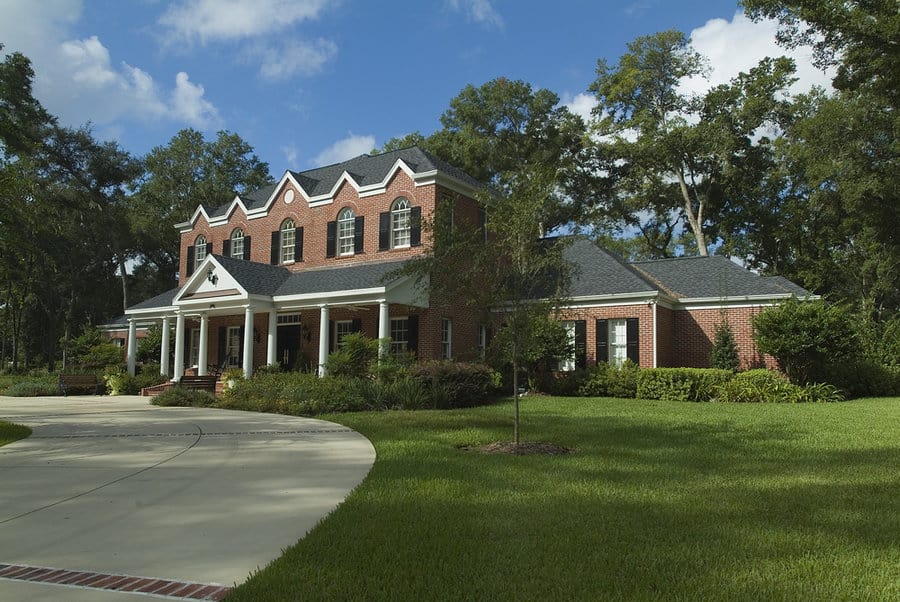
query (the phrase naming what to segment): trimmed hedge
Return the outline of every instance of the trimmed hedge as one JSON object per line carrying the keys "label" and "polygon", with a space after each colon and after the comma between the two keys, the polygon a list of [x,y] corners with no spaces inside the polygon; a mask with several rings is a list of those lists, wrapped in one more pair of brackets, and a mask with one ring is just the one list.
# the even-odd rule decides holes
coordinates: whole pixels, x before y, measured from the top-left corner
{"label": "trimmed hedge", "polygon": [[757,369],[735,375],[733,379],[717,388],[717,401],[732,403],[814,403],[843,401],[844,397],[839,389],[830,384],[818,383],[803,386],[791,384],[783,374],[763,369]]}
{"label": "trimmed hedge", "polygon": [[620,368],[607,363],[598,363],[591,371],[586,381],[579,390],[579,394],[583,396],[603,396],[627,398],[634,398],[637,394],[637,376],[641,371],[638,366],[627,359]]}
{"label": "trimmed hedge", "polygon": [[653,399],[677,401],[705,402],[714,400],[717,396],[717,389],[731,380],[734,375],[730,370],[691,368],[655,368],[637,371],[636,380],[637,380],[636,397],[644,399]]}

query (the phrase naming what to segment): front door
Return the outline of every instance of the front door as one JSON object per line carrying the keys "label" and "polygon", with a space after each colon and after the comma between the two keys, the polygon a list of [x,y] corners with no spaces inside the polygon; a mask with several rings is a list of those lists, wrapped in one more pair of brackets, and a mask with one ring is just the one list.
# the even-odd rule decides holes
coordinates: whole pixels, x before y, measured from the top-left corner
{"label": "front door", "polygon": [[298,360],[300,347],[301,325],[280,325],[277,330],[277,360],[280,364],[283,371],[294,370],[299,368]]}

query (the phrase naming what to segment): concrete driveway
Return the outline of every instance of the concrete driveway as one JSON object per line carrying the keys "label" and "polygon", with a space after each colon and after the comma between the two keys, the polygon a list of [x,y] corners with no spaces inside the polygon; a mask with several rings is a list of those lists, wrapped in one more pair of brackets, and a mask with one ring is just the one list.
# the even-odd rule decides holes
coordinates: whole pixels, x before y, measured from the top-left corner
{"label": "concrete driveway", "polygon": [[230,411],[181,408],[156,408],[140,397],[0,398],[0,418],[32,427],[33,436],[0,448],[0,600],[137,600],[135,594],[201,599],[220,599],[231,585],[244,581],[249,574],[277,557],[331,511],[364,479],[376,457],[370,441],[350,429],[320,420]]}

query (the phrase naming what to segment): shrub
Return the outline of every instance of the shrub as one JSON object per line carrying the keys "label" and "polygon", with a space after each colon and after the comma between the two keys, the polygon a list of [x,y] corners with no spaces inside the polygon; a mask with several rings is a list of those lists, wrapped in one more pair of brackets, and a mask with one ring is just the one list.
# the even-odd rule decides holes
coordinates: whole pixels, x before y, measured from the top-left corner
{"label": "shrub", "polygon": [[810,403],[843,401],[844,397],[838,389],[832,385],[821,383],[810,384],[801,386],[792,384],[781,373],[763,369],[759,369],[737,374],[733,379],[718,388],[717,400],[722,402],[741,403]]}
{"label": "shrub", "polygon": [[792,383],[803,384],[822,380],[826,367],[833,359],[851,356],[858,349],[852,316],[845,307],[826,304],[822,301],[799,300],[792,298],[753,317],[754,338],[760,351],[772,355],[778,360]]}
{"label": "shrub", "polygon": [[308,373],[287,372],[260,375],[251,379],[237,381],[234,387],[226,392],[219,406],[226,408],[297,415],[315,415],[323,413],[354,411],[373,409],[361,395],[361,387],[353,384],[355,380],[330,376],[319,378],[314,374]]}
{"label": "shrub", "polygon": [[410,379],[421,384],[433,399],[433,407],[440,409],[466,407],[482,404],[492,399],[495,393],[493,373],[487,365],[446,360],[427,362],[411,366],[408,370]]}
{"label": "shrub", "polygon": [[328,357],[327,364],[327,372],[334,376],[344,376],[354,378],[361,378],[370,374],[372,364],[377,360],[379,347],[378,341],[367,337],[361,333],[350,333],[343,338],[341,349],[331,353]]}
{"label": "shrub", "polygon": [[852,358],[830,364],[823,379],[839,388],[849,398],[873,396],[900,396],[900,366],[883,365],[873,360],[865,358]]}
{"label": "shrub", "polygon": [[58,381],[49,382],[46,380],[24,380],[16,383],[7,388],[4,394],[8,396],[17,397],[53,396],[59,394],[59,388]]}
{"label": "shrub", "polygon": [[739,360],[738,351],[733,332],[730,325],[726,320],[716,325],[712,352],[710,359],[710,364],[712,368],[735,371],[739,368]]}
{"label": "shrub", "polygon": [[108,370],[103,376],[108,394],[113,395],[139,395],[142,388],[149,387],[166,382],[167,377],[159,374],[158,369],[158,364],[156,367],[148,366],[140,373],[133,376],[117,367]]}
{"label": "shrub", "polygon": [[719,387],[733,378],[733,371],[713,368],[654,368],[642,370],[637,374],[637,397],[644,399],[660,399],[674,401],[686,401],[703,402],[713,400],[716,396]]}
{"label": "shrub", "polygon": [[582,368],[571,371],[540,372],[534,379],[534,388],[543,393],[555,396],[572,396],[579,395],[581,389],[587,381],[590,373]]}
{"label": "shrub", "polygon": [[606,396],[628,398],[634,398],[637,393],[637,379],[640,368],[630,360],[626,360],[619,368],[604,362],[597,364],[592,370],[584,383],[579,390],[579,394],[585,396]]}
{"label": "shrub", "polygon": [[178,406],[183,407],[211,407],[216,405],[217,401],[214,395],[206,391],[185,388],[176,386],[168,389],[162,393],[152,398],[151,403],[154,405],[166,407]]}

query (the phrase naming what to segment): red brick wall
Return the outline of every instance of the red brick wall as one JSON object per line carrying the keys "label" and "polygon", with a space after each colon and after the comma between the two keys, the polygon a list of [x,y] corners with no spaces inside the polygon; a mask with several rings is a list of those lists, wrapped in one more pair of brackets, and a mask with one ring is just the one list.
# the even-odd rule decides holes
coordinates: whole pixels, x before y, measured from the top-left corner
{"label": "red brick wall", "polygon": [[605,319],[639,318],[639,366],[648,368],[653,366],[653,306],[642,302],[641,304],[604,307],[568,309],[562,311],[559,320],[586,320],[587,340],[586,346],[587,366],[596,365],[596,319]]}
{"label": "red brick wall", "polygon": [[668,308],[658,305],[657,308],[657,367],[672,367],[676,366],[673,350],[674,344],[675,315],[677,312]]}
{"label": "red brick wall", "polygon": [[777,363],[772,357],[759,353],[752,338],[751,316],[763,311],[761,307],[745,307],[724,309],[700,309],[675,311],[673,350],[673,365],[687,367],[708,367],[715,337],[715,327],[724,320],[727,320],[734,334],[739,356],[741,370],[762,367],[777,368]]}
{"label": "red brick wall", "polygon": [[[459,215],[478,214],[475,202],[443,188],[432,185],[417,187],[405,172],[399,170],[389,182],[385,193],[361,198],[350,184],[344,183],[338,190],[332,203],[310,208],[296,189],[294,201],[288,205],[284,199],[285,192],[292,187],[289,183],[280,191],[265,217],[248,220],[240,208],[235,209],[226,224],[211,226],[201,214],[193,229],[181,235],[180,275],[186,274],[187,250],[202,233],[213,246],[213,253],[222,255],[222,243],[231,236],[232,231],[239,226],[251,240],[251,261],[269,264],[271,259],[271,233],[279,229],[285,219],[292,218],[296,226],[304,228],[303,261],[288,265],[289,269],[297,271],[312,267],[337,266],[355,262],[378,260],[391,261],[420,254],[427,245],[427,233],[423,232],[422,246],[378,252],[379,213],[389,211],[394,200],[401,196],[407,198],[413,206],[421,206],[423,221],[431,219],[437,194],[451,195],[457,200]],[[364,217],[364,253],[351,256],[326,258],[326,241],[327,223],[336,220],[339,212],[346,207],[352,207],[357,217]],[[181,284],[187,279],[181,277]]]}

